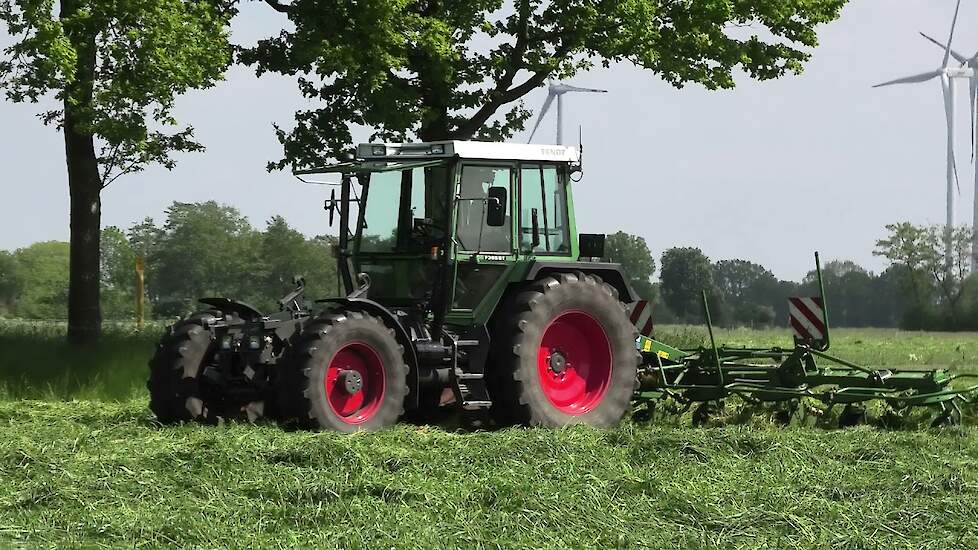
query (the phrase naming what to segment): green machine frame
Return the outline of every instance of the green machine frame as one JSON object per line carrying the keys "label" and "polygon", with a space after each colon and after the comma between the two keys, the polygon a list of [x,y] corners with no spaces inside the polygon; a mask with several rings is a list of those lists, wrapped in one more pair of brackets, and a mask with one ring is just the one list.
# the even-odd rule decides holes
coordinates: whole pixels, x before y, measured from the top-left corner
{"label": "green machine frame", "polygon": [[978,384],[959,386],[954,382],[978,379],[976,374],[952,374],[946,370],[884,369],[866,367],[829,354],[828,317],[819,259],[816,252],[816,271],[824,309],[825,339],[817,342],[797,342],[793,348],[756,348],[717,346],[705,292],[703,296],[703,307],[710,343],[708,347],[682,350],[650,338],[640,337],[637,343],[644,359],[635,400],[639,415],[648,414],[658,401],[671,399],[688,407],[700,403],[693,420],[703,420],[723,399],[735,395],[751,403],[776,402],[797,404],[802,398],[810,398],[831,409],[836,405],[845,405],[839,423],[850,424],[865,413],[860,404],[876,400],[885,402],[889,414],[901,415],[913,407],[934,407],[940,409],[934,425],[954,424],[960,421],[962,414],[960,405],[978,390]]}

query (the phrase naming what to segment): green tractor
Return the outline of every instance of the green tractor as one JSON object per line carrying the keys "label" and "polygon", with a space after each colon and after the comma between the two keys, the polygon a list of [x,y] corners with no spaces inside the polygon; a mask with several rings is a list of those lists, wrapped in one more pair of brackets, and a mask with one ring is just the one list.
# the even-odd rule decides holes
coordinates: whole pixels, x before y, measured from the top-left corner
{"label": "green tractor", "polygon": [[208,308],[170,327],[150,363],[151,408],[161,422],[210,421],[247,414],[252,419],[263,416],[308,427],[341,431],[374,430],[391,426],[406,414],[422,419],[448,403],[469,411],[488,411],[498,425],[615,425],[629,410],[642,357],[636,346],[637,331],[625,307],[637,299],[618,265],[602,263],[604,236],[577,233],[571,189],[574,174],[580,173],[580,152],[576,147],[450,141],[431,143],[360,145],[353,160],[296,174],[339,174],[339,199],[334,192],[325,205],[332,225],[338,212],[339,234],[336,252],[343,297],[306,301],[301,280],[271,315],[229,298],[201,299]]}

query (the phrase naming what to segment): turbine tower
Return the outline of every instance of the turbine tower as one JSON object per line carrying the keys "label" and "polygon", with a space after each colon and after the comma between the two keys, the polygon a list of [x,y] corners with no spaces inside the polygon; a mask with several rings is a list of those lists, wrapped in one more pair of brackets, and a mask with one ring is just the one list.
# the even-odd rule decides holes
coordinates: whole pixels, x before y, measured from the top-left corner
{"label": "turbine tower", "polygon": [[[976,138],[976,126],[978,122],[978,52],[973,56],[968,58],[951,48],[947,47],[924,33],[919,33],[926,39],[949,52],[952,57],[961,64],[961,68],[968,68],[972,73],[968,76],[969,82],[969,100],[971,120],[972,163],[975,164],[978,153],[978,138]],[[975,185],[975,193],[973,207],[973,218],[972,227],[973,233],[971,255],[971,272],[978,272],[978,164],[974,166]]]}
{"label": "turbine tower", "polygon": [[935,70],[879,84],[873,87],[882,87],[896,84],[919,83],[937,78],[941,79],[947,125],[947,190],[945,245],[946,261],[949,266],[954,254],[952,238],[955,221],[955,190],[957,177],[956,162],[954,151],[954,122],[955,118],[954,105],[955,92],[953,78],[971,78],[975,72],[970,69],[950,66],[951,48],[961,1],[958,0],[947,44],[941,46],[946,50],[941,67]]}
{"label": "turbine tower", "polygon": [[546,114],[551,106],[555,97],[557,100],[557,117],[556,144],[562,144],[563,114],[563,95],[569,92],[602,93],[607,93],[607,90],[584,88],[578,87],[557,82],[549,84],[547,97],[542,107],[528,142],[531,142],[543,118]]}

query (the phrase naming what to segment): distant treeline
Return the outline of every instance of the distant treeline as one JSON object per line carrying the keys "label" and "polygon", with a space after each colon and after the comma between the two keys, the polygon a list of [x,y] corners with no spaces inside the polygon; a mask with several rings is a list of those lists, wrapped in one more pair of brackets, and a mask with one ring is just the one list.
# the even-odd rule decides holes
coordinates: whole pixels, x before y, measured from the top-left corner
{"label": "distant treeline", "polygon": [[[103,230],[101,272],[103,315],[106,320],[133,319],[136,288],[134,265],[138,256],[145,260],[145,294],[148,316],[158,318],[176,317],[195,309],[196,298],[207,296],[233,296],[268,311],[276,309],[276,300],[290,290],[294,275],[305,276],[309,297],[334,296],[338,291],[333,236],[308,238],[290,227],[282,217],[272,217],[262,230],[254,228],[236,208],[212,202],[174,203],[168,209],[162,225],[148,218],[124,231],[112,226]],[[877,275],[850,261],[829,261],[822,267],[831,318],[834,326],[955,330],[978,329],[978,277],[968,275],[970,232],[966,227],[954,233],[956,257],[948,261],[944,253],[942,228],[899,224],[888,226],[890,237],[877,243],[876,254],[887,257],[892,265]],[[814,270],[801,281],[782,281],[760,264],[738,259],[713,261],[696,248],[670,248],[656,262],[643,238],[620,232],[608,237],[605,260],[621,263],[637,292],[655,304],[657,323],[702,323],[701,292],[706,290],[715,324],[730,326],[787,326],[787,297],[818,294]],[[58,320],[66,316],[69,247],[66,242],[40,242],[12,252],[0,251],[0,316]]]}
{"label": "distant treeline", "polygon": [[[336,267],[332,252],[333,239],[327,236],[307,238],[289,226],[282,217],[273,217],[262,230],[255,229],[236,208],[209,202],[192,204],[175,202],[166,212],[166,220],[161,226],[148,218],[125,231],[111,226],[103,230],[101,272],[103,317],[107,319],[133,319],[136,290],[135,262],[137,256],[144,258],[147,316],[161,318],[178,316],[200,308],[194,301],[205,296],[233,296],[266,311],[277,310],[276,301],[291,289],[294,275],[304,275],[311,296],[331,296],[337,293]],[[41,242],[11,253],[0,251],[0,315],[24,318],[66,318],[69,247],[65,242]]]}
{"label": "distant treeline", "polygon": [[[706,290],[713,322],[723,326],[787,326],[787,298],[793,296],[818,296],[817,274],[812,269],[801,282],[780,280],[764,266],[749,261],[737,259],[713,261],[697,248],[670,248],[661,257],[658,281],[651,280],[657,266],[643,238],[617,233],[608,237],[609,260],[621,263],[628,274],[640,273],[638,278],[632,277],[632,287],[656,305],[655,320],[659,323],[703,323],[702,292]],[[878,276],[851,261],[829,261],[823,268],[823,279],[826,286],[831,320],[833,326],[864,327],[895,327],[900,324],[903,305],[900,299],[900,283],[891,268]]]}

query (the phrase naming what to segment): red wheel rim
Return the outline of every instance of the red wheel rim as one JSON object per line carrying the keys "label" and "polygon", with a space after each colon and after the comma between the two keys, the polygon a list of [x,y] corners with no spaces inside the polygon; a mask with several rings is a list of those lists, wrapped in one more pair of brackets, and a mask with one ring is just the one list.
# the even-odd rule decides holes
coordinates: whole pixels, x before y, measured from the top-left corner
{"label": "red wheel rim", "polygon": [[385,388],[385,374],[382,360],[376,351],[369,345],[361,342],[353,342],[340,348],[328,365],[324,382],[327,400],[331,408],[342,421],[349,424],[360,424],[372,418],[382,404]]}
{"label": "red wheel rim", "polygon": [[612,354],[609,338],[598,321],[586,313],[578,311],[570,311],[560,315],[550,323],[544,332],[538,352],[538,371],[543,392],[554,407],[568,415],[581,415],[592,411],[602,400],[610,383],[612,368]]}

